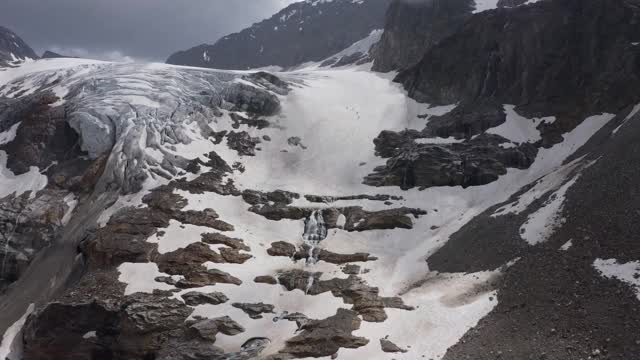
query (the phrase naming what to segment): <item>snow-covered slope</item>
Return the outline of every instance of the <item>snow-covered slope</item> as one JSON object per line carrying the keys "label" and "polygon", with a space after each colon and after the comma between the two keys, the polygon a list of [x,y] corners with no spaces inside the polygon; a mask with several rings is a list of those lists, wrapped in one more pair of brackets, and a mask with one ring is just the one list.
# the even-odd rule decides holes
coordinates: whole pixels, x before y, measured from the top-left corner
{"label": "snow-covered slope", "polygon": [[[0,93],[8,101],[31,101],[52,95],[44,107],[29,108],[25,116],[6,114],[0,120],[0,146],[9,160],[26,154],[21,146],[38,127],[28,120],[41,112],[45,118],[64,108],[63,121],[75,131],[85,165],[71,164],[67,158],[47,158],[56,164],[33,163],[48,181],[29,194],[34,202],[46,195],[66,204],[62,232],[51,235],[50,244],[67,258],[54,264],[37,257],[1,303],[3,329],[15,323],[31,303],[44,304],[51,299],[42,287],[64,290],[57,303],[37,308],[24,327],[25,356],[35,359],[48,352],[80,357],[103,348],[107,357],[175,359],[200,354],[209,358],[247,359],[259,355],[264,358],[329,358],[337,353],[338,359],[440,359],[471,329],[501,304],[499,280],[525,255],[491,257],[491,265],[468,271],[445,271],[437,255],[471,222],[488,212],[496,219],[522,215],[514,224],[523,227],[519,244],[545,245],[560,226],[566,195],[598,159],[571,156],[595,135],[623,120],[607,113],[585,119],[550,148],[535,148],[542,136],[540,123],[555,121],[550,117],[530,120],[511,105],[503,104],[505,120],[470,139],[414,133],[425,126],[440,126],[442,117],[457,115],[457,105],[435,108],[410,100],[402,88],[385,77],[354,67],[303,70],[273,74],[196,69],[157,64],[113,64],[74,59],[51,59],[27,63],[0,74]],[[432,151],[445,152],[454,157],[475,145],[506,152],[535,147],[529,166],[505,166],[506,171],[491,179],[468,186],[427,186],[365,185],[372,175],[403,161],[423,161],[410,156]],[[69,274],[77,243],[83,252],[85,274],[68,289],[60,288]],[[73,176],[60,177],[79,166],[83,180],[97,168],[103,169],[89,186],[77,186]],[[387,154],[387,135],[410,136],[400,147],[405,155]],[[597,263],[603,274],[616,274]],[[7,243],[19,252],[19,242]],[[62,323],[58,317],[78,320]]]}
{"label": "snow-covered slope", "polygon": [[538,2],[539,0],[475,0],[475,8],[474,13],[495,9],[504,7],[509,8],[521,6]]}

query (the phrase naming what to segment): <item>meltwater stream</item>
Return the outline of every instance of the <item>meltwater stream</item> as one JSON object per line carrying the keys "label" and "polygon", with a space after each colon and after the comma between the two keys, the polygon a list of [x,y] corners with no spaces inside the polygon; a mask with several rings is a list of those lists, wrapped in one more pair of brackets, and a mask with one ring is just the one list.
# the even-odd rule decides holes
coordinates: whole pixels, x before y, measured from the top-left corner
{"label": "meltwater stream", "polygon": [[[327,229],[322,214],[322,210],[314,210],[311,214],[305,221],[304,231],[302,236],[304,241],[309,247],[309,254],[307,260],[307,265],[312,265],[318,262],[317,256],[318,256],[315,250],[319,243],[327,237]],[[308,293],[314,282],[314,278],[313,274],[310,274],[305,292]]]}

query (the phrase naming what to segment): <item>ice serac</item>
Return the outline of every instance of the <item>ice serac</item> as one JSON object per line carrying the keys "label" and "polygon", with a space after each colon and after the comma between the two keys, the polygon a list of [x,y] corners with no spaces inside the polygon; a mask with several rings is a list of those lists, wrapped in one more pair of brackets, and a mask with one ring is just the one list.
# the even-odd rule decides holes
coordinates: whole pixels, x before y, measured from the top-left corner
{"label": "ice serac", "polygon": [[0,26],[0,67],[9,66],[25,59],[37,59],[38,57],[32,49],[16,34],[12,31],[4,27]]}
{"label": "ice serac", "polygon": [[329,1],[305,0],[290,5],[271,17],[237,33],[225,36],[212,45],[205,44],[173,54],[168,58],[167,63],[171,64],[226,69],[244,69],[271,66],[289,67],[309,62],[321,61],[347,48],[356,42],[368,36],[372,31],[383,27],[385,12],[391,0],[337,0]]}
{"label": "ice serac", "polygon": [[[288,92],[287,84],[267,73],[242,74],[200,70],[183,70],[164,65],[129,65],[77,59],[49,59],[19,63],[0,74],[0,195],[0,263],[1,292],[7,291],[0,306],[4,309],[2,323],[10,322],[24,304],[45,302],[64,285],[75,269],[81,265],[76,249],[80,241],[104,219],[109,219],[109,208],[121,195],[142,196],[141,190],[168,182],[178,175],[196,174],[202,166],[217,166],[200,158],[208,154],[207,145],[219,118],[229,119],[229,114],[243,113],[235,121],[261,122],[261,117],[272,115],[279,110],[279,96]],[[184,221],[225,230],[232,225],[212,219],[213,213],[198,214],[188,213],[176,215]],[[241,262],[244,256],[227,250],[223,256],[230,261]],[[132,225],[139,235],[143,225],[132,216]],[[163,91],[150,91],[161,86]]]}

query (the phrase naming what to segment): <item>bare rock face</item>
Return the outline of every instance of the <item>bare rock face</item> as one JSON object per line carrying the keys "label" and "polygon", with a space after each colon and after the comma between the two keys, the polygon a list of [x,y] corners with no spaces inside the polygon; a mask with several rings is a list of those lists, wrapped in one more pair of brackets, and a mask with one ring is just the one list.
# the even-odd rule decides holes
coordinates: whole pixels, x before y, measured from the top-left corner
{"label": "bare rock face", "polygon": [[[247,112],[251,114],[257,114],[265,116],[270,116],[276,114],[280,109],[280,103],[276,96],[272,94],[259,89],[253,86],[240,83],[234,83],[223,91],[222,96],[224,100],[232,106],[229,110],[236,111]],[[254,77],[261,81],[262,84],[266,83],[270,83],[272,87],[276,89],[277,85],[268,81],[269,79],[265,77]],[[280,81],[278,85],[284,84]],[[285,86],[284,91],[287,91]]]}
{"label": "bare rock face", "polygon": [[[65,190],[51,190],[47,189],[36,195],[28,192],[16,197],[8,196],[0,200],[0,251],[0,263],[2,267],[0,271],[1,289],[18,279],[31,261],[43,247],[49,246],[60,233],[75,207],[75,199],[74,195]],[[35,198],[31,198],[32,194]]]}
{"label": "bare rock face", "polygon": [[213,345],[210,340],[184,338],[180,339],[171,340],[163,346],[157,354],[156,359],[159,360],[174,360],[178,359],[201,360],[225,360],[228,358],[222,349]]}
{"label": "bare rock face", "polygon": [[279,282],[278,281],[275,277],[269,275],[265,275],[263,276],[257,276],[254,280],[254,282],[259,283],[274,285],[275,285]]}
{"label": "bare rock face", "polygon": [[401,348],[389,340],[385,338],[384,339],[380,339],[380,343],[382,351],[386,353],[405,353],[408,351],[406,350]]}
{"label": "bare rock face", "polygon": [[290,291],[297,289],[303,291],[309,295],[316,295],[328,292],[331,292],[333,296],[343,298],[346,303],[353,304],[353,310],[362,316],[363,320],[369,322],[384,322],[387,318],[384,308],[395,308],[410,311],[415,309],[411,306],[405,305],[402,299],[398,297],[383,297],[379,296],[379,289],[374,287],[370,287],[359,277],[352,275],[345,279],[335,278],[328,280],[319,280],[323,273],[310,273],[306,271],[298,270],[289,270],[278,275],[278,284],[283,286]]}
{"label": "bare rock face", "polygon": [[230,132],[227,136],[228,145],[230,149],[237,151],[238,155],[249,156],[255,156],[256,146],[261,142],[260,138],[252,137],[245,131],[241,132]]}
{"label": "bare rock face", "polygon": [[[114,303],[91,302],[83,303],[71,303],[63,302],[50,304],[35,314],[24,327],[25,358],[34,359],[50,359],[50,354],[68,354],[72,350],[71,357],[94,353],[103,358],[126,359],[142,358],[147,354],[158,351],[163,342],[156,334],[168,333],[183,326],[184,322],[193,311],[180,301],[168,299],[165,294],[135,294]],[[85,335],[92,332],[95,334],[95,339]]]}
{"label": "bare rock face", "polygon": [[297,251],[296,247],[292,244],[285,242],[281,241],[272,243],[270,248],[266,251],[269,255],[274,256],[293,257]]}
{"label": "bare rock face", "polygon": [[382,28],[384,24],[384,15],[391,0],[371,0],[356,2],[349,0],[337,0],[335,1],[303,1],[292,4],[271,17],[237,33],[225,36],[212,45],[206,44],[172,54],[166,62],[170,64],[226,69],[241,69],[256,68],[274,65],[285,67],[289,67],[312,61],[321,61],[337,53],[369,35],[373,30]]}
{"label": "bare rock face", "polygon": [[493,100],[481,100],[476,102],[459,104],[455,109],[445,115],[430,117],[426,127],[421,133],[421,136],[462,139],[471,139],[474,135],[478,135],[491,128],[496,127],[502,124],[506,121],[506,114],[502,104]]}
{"label": "bare rock face", "polygon": [[367,253],[341,254],[335,253],[325,249],[315,248],[312,252],[309,245],[305,244],[298,248],[294,245],[286,242],[273,242],[267,252],[270,256],[276,256],[289,257],[296,261],[301,260],[308,260],[312,259],[335,264],[343,264],[353,262],[364,262],[377,260],[378,259]]}
{"label": "bare rock face", "polygon": [[[50,90],[14,98],[8,98],[0,97],[0,131],[5,131],[13,126],[17,126],[16,135],[12,140],[4,144],[0,144],[0,150],[7,152],[7,167],[17,175],[28,172],[33,166],[43,169],[47,169],[46,174],[55,187],[83,194],[91,193],[103,171],[106,161],[106,157],[97,157],[93,159],[88,159],[85,152],[79,147],[80,139],[78,133],[69,126],[69,115],[62,106],[53,106],[58,99]],[[6,89],[11,90],[11,85],[5,85]]]}
{"label": "bare rock face", "polygon": [[207,233],[202,235],[202,242],[213,245],[224,245],[229,247],[233,249],[239,250],[250,251],[251,249],[246,245],[242,239],[232,238],[219,233]]}
{"label": "bare rock face", "polygon": [[242,326],[227,316],[217,318],[199,321],[190,326],[201,338],[215,342],[217,333],[221,333],[230,336],[238,335],[246,330]]}
{"label": "bare rock face", "polygon": [[[349,231],[363,231],[401,228],[410,229],[414,226],[410,216],[418,217],[427,213],[421,209],[401,208],[377,211],[368,211],[358,206],[322,209],[289,206],[299,195],[281,191],[266,194],[253,191],[245,191],[242,198],[251,205],[249,210],[270,220],[278,221],[284,219],[301,220],[310,217],[314,211],[321,210],[328,229],[339,228]],[[277,243],[272,252],[284,251],[290,253],[290,249],[283,248],[286,244]],[[344,224],[339,224],[338,218],[344,216]],[[365,197],[364,198],[387,199],[391,197]],[[311,199],[316,200],[323,197],[312,196]]]}
{"label": "bare rock face", "polygon": [[497,5],[499,8],[506,7],[516,7],[524,4],[528,1],[526,0],[499,0],[497,4]]}
{"label": "bare rock face", "polygon": [[273,203],[277,205],[288,205],[292,203],[295,199],[299,199],[301,195],[294,193],[282,190],[278,190],[271,192],[266,193],[254,190],[244,190],[242,194],[243,200],[249,204],[253,205]]}
{"label": "bare rock face", "polygon": [[176,287],[184,289],[197,288],[205,286],[214,285],[217,283],[221,283],[239,285],[243,284],[241,280],[225,272],[215,269],[211,269],[207,270],[195,270],[184,274],[184,279],[180,280],[176,285]]}
{"label": "bare rock face", "polygon": [[286,341],[286,347],[281,352],[302,358],[309,357],[318,357],[331,356],[337,352],[341,348],[358,348],[366,345],[370,342],[365,338],[352,335],[352,332],[359,329],[361,321],[354,311],[343,309],[338,309],[336,315],[323,320],[312,320],[301,326],[302,333]]}
{"label": "bare rock face", "polygon": [[416,0],[412,1],[400,0],[393,0],[387,12],[383,35],[380,42],[373,47],[372,54],[374,61],[373,70],[384,72],[402,69],[406,69],[418,63],[429,49],[447,37],[451,35],[470,17],[475,5],[474,0]]}
{"label": "bare rock face", "polygon": [[219,305],[228,301],[228,298],[223,293],[217,292],[208,293],[194,292],[188,292],[181,296],[187,305],[194,306],[205,304]]}
{"label": "bare rock face", "polygon": [[151,211],[147,208],[140,209],[126,208],[113,215],[105,227],[99,229],[88,237],[81,245],[82,252],[86,254],[89,268],[97,268],[113,266],[117,266],[125,262],[149,262],[157,246],[146,241],[157,229],[169,226],[170,217],[165,213],[157,211]]}
{"label": "bare rock face", "polygon": [[[418,65],[398,75],[397,80],[403,83],[412,98],[432,104],[449,104],[482,98],[493,98],[504,104],[526,104],[531,111],[549,114],[565,114],[580,117],[603,111],[616,113],[629,104],[638,102],[638,94],[632,88],[640,79],[640,72],[637,65],[640,54],[631,44],[636,41],[640,26],[637,3],[623,0],[588,0],[584,1],[554,0],[513,8],[503,8],[474,15],[451,36],[428,50]],[[454,56],[460,61],[450,61]],[[606,33],[597,29],[607,28]]]}
{"label": "bare rock face", "polygon": [[484,134],[464,143],[438,144],[418,144],[410,140],[414,136],[409,132],[398,133],[384,132],[375,140],[378,154],[390,158],[385,165],[374,168],[375,172],[365,178],[364,183],[373,186],[398,186],[405,190],[417,187],[422,189],[435,186],[460,186],[467,187],[487,184],[497,180],[499,176],[506,174],[508,168],[526,169],[534,162],[538,149],[533,144],[527,143],[511,148],[504,148],[499,145],[507,141],[499,136]]}
{"label": "bare rock face", "polygon": [[255,319],[261,319],[264,313],[273,313],[274,307],[273,305],[261,303],[233,303],[232,306],[236,308],[240,309],[246,313],[250,318]]}

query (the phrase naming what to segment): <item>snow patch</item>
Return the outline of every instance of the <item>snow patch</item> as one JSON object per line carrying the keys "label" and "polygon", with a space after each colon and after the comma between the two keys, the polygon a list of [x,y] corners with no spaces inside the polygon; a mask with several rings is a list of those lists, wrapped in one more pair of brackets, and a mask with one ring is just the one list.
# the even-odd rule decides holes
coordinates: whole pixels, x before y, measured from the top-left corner
{"label": "snow patch", "polygon": [[456,139],[452,137],[448,137],[450,138],[423,138],[415,139],[415,143],[420,144],[446,144],[461,143],[465,141],[465,139]]}
{"label": "snow patch", "polygon": [[118,280],[123,283],[127,284],[125,290],[125,295],[128,295],[139,292],[146,293],[153,293],[154,289],[163,290],[170,290],[174,288],[166,283],[156,282],[154,278],[161,276],[165,276],[169,277],[170,275],[160,272],[156,263],[123,263],[118,268],[119,275]]}
{"label": "snow patch", "polygon": [[30,304],[24,314],[5,331],[0,346],[0,359],[13,360],[18,360],[22,358],[22,343],[20,334],[28,316],[34,311],[34,304]]}
{"label": "snow patch", "polygon": [[97,336],[97,332],[95,331],[90,331],[86,333],[81,337],[84,339],[96,338]]}
{"label": "snow patch", "polygon": [[[472,13],[477,13],[498,8],[498,6],[499,0],[476,0],[475,3],[475,9]],[[522,6],[535,3],[541,0],[530,0],[525,3],[519,6]]]}
{"label": "snow patch", "polygon": [[541,208],[534,213],[528,216],[527,221],[520,227],[520,234],[521,238],[531,245],[535,245],[547,240],[553,233],[564,221],[561,215],[566,194],[569,188],[575,184],[579,176],[577,176],[562,186],[554,193],[550,197]]}
{"label": "snow patch", "polygon": [[633,117],[640,112],[640,104],[638,104],[634,106],[634,107],[621,124],[612,131],[612,135],[616,135],[619,130]]}
{"label": "snow patch", "polygon": [[533,143],[541,139],[540,131],[537,128],[543,123],[552,123],[555,121],[555,117],[536,118],[528,119],[518,114],[515,110],[515,105],[504,105],[504,109],[506,113],[506,121],[502,124],[500,126],[492,128],[486,131],[487,133],[499,135],[515,143]]}
{"label": "snow patch", "polygon": [[563,251],[568,251],[573,245],[573,243],[571,239],[561,246],[560,250]]}
{"label": "snow patch", "polygon": [[625,283],[633,288],[639,300],[640,300],[640,261],[634,261],[622,264],[615,259],[610,259],[606,260],[600,259],[596,259],[593,266],[599,271],[602,276],[612,279],[616,279]]}
{"label": "snow patch", "polygon": [[28,191],[32,191],[31,198],[34,198],[36,192],[45,188],[48,182],[47,177],[41,173],[37,167],[32,166],[28,172],[20,175],[15,175],[11,170],[6,167],[7,161],[7,155],[5,151],[0,151],[0,198],[13,194],[18,196]]}
{"label": "snow patch", "polygon": [[3,145],[8,143],[14,140],[17,134],[17,131],[21,123],[22,122],[18,122],[10,127],[7,131],[3,132],[0,133],[0,145]]}

